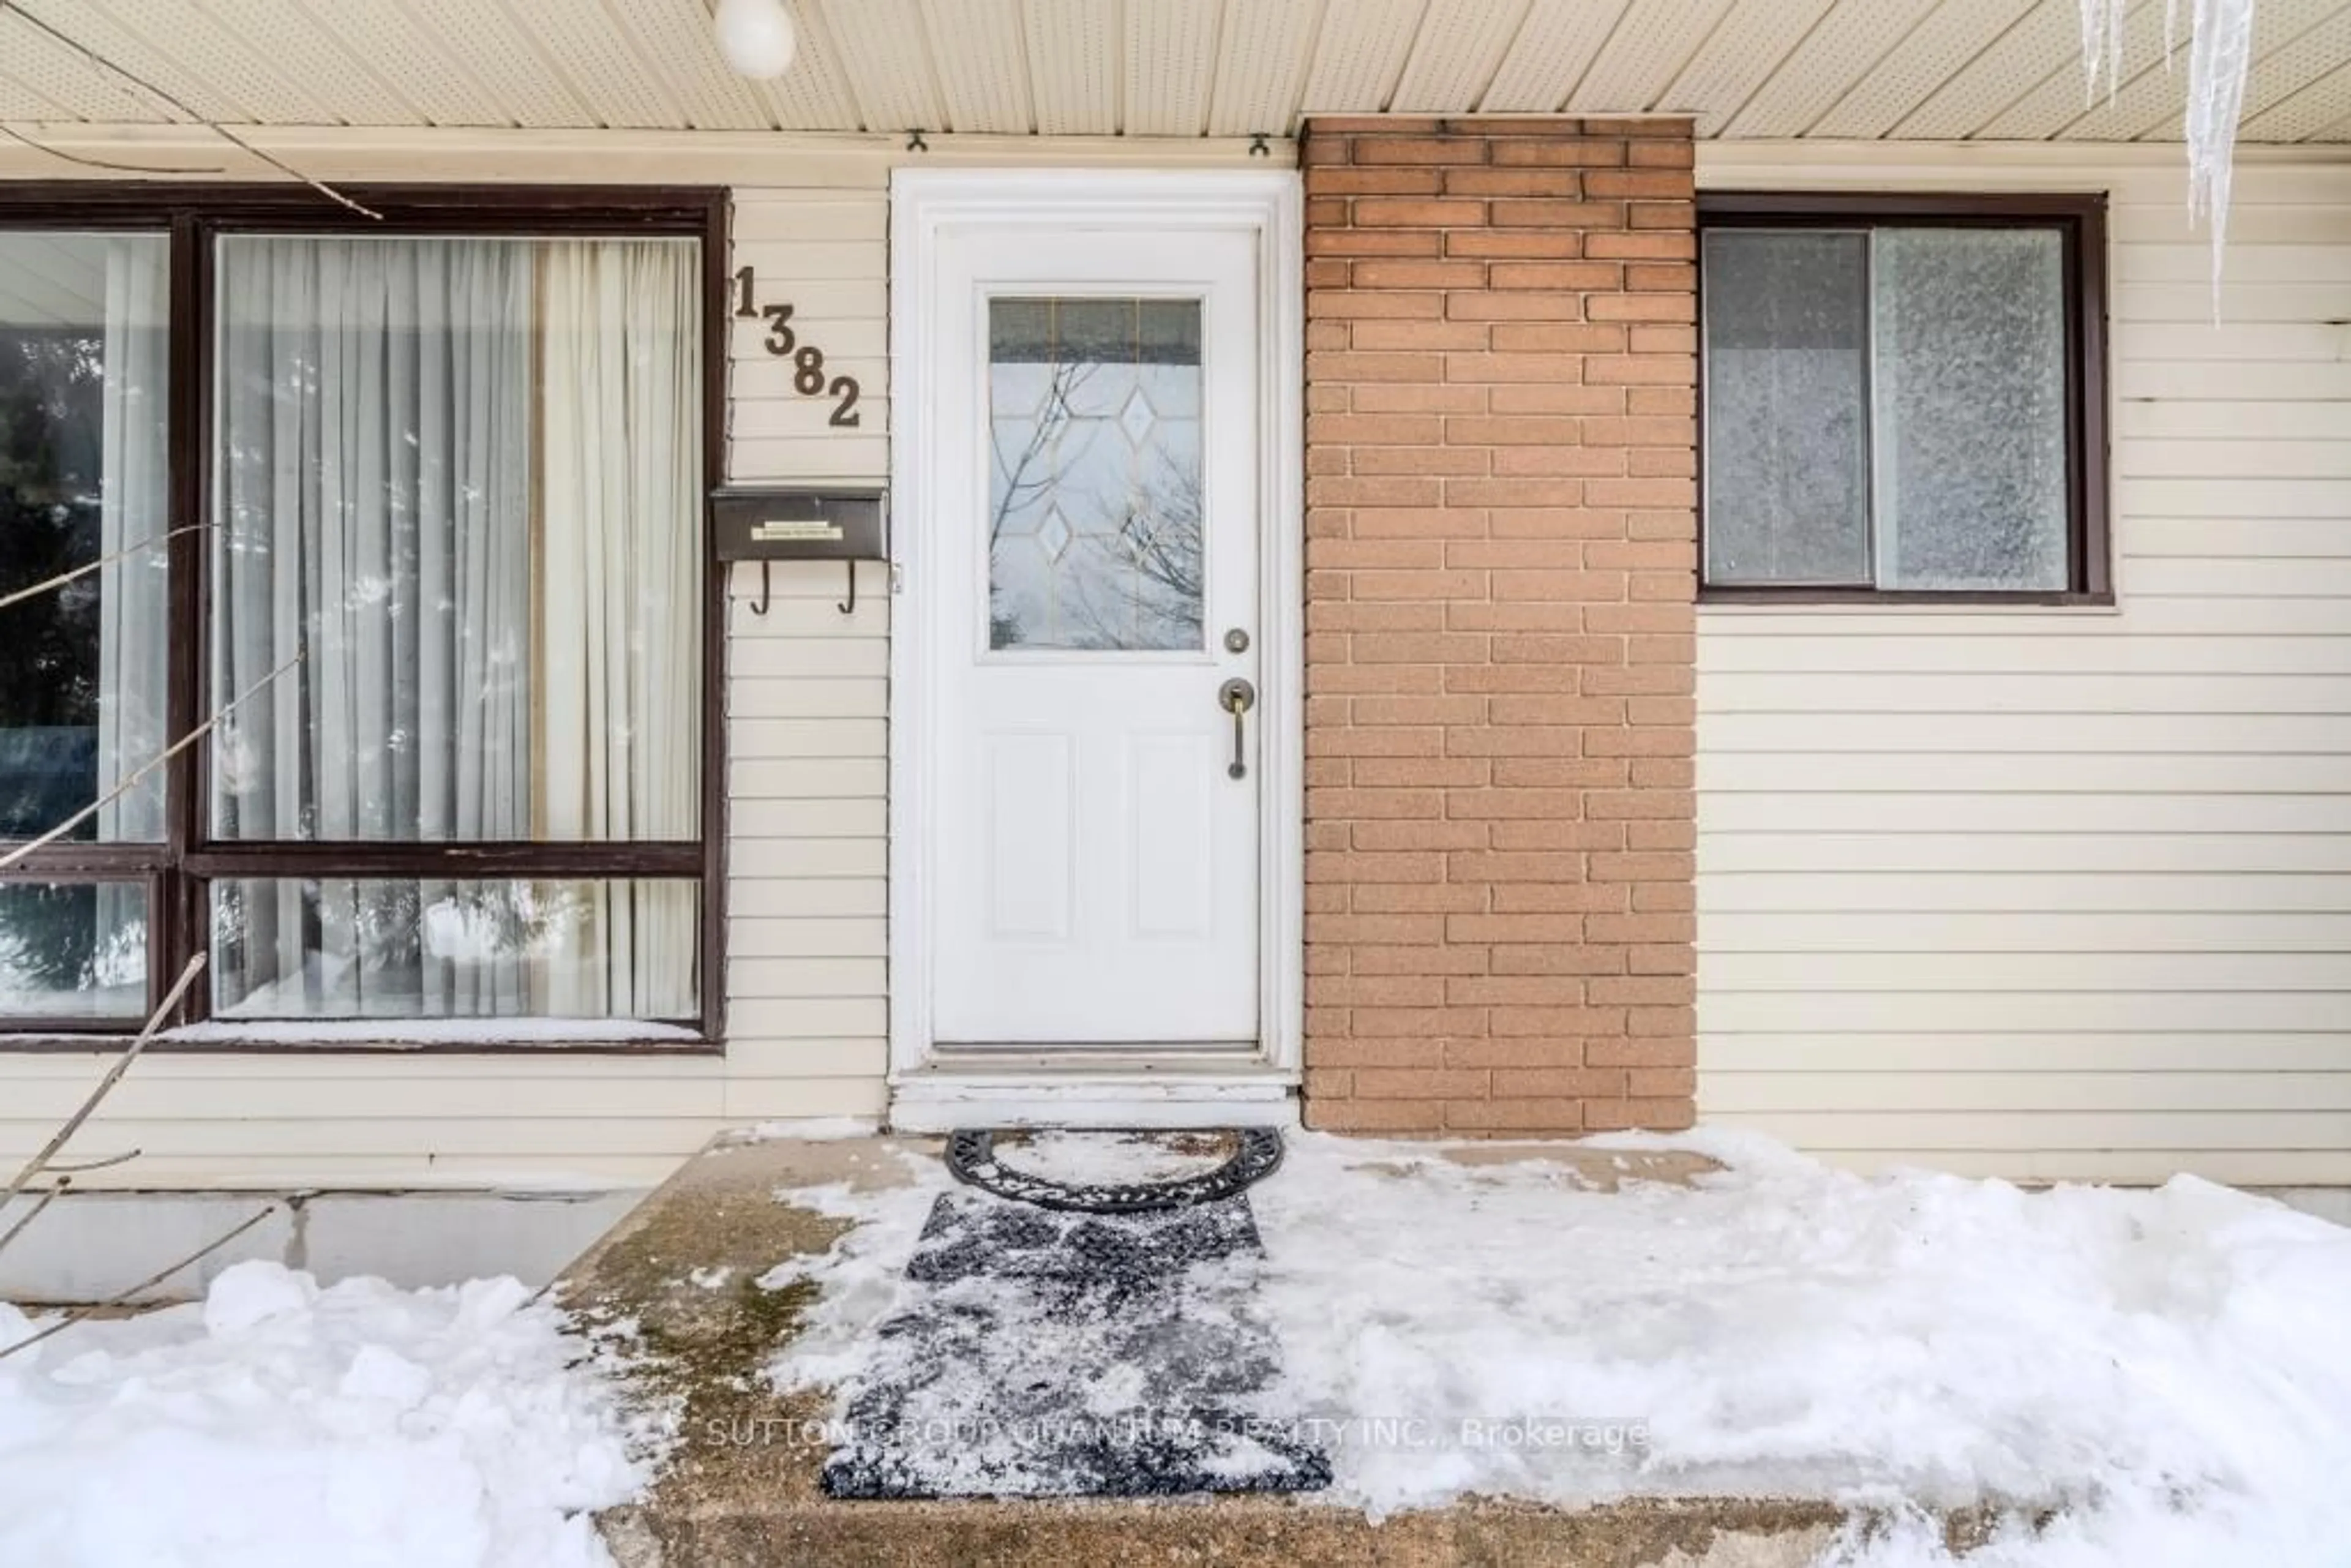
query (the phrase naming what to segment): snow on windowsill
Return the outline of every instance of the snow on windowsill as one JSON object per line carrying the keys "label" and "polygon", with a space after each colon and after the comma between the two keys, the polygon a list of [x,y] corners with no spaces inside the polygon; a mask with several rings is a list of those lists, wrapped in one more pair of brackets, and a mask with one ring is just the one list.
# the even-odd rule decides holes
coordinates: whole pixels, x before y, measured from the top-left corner
{"label": "snow on windowsill", "polygon": [[157,1039],[170,1044],[247,1045],[279,1047],[355,1045],[420,1048],[439,1047],[486,1048],[517,1046],[543,1047],[619,1044],[699,1045],[705,1042],[697,1030],[650,1021],[541,1018],[491,1018],[487,1019],[282,1020],[214,1019],[162,1031]]}

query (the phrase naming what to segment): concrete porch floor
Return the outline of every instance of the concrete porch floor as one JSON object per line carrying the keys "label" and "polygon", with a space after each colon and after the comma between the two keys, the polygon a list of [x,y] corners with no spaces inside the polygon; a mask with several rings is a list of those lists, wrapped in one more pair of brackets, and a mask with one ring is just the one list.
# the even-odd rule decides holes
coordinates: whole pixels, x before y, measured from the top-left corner
{"label": "concrete porch floor", "polygon": [[[681,1403],[680,1439],[657,1483],[642,1501],[601,1514],[599,1524],[621,1568],[747,1568],[753,1564],[974,1565],[1050,1561],[1183,1564],[1541,1564],[1548,1568],[1790,1568],[1813,1562],[1847,1518],[1835,1503],[1741,1496],[1635,1500],[1568,1510],[1485,1499],[1374,1521],[1357,1511],[1312,1499],[1238,1495],[1166,1500],[841,1501],[824,1495],[819,1478],[829,1447],[805,1434],[833,1413],[829,1393],[778,1395],[762,1374],[768,1361],[797,1334],[818,1287],[805,1282],[763,1290],[758,1280],[789,1259],[824,1254],[849,1228],[792,1195],[841,1184],[860,1192],[912,1182],[905,1155],[938,1159],[938,1140],[880,1137],[814,1142],[719,1138],[585,1253],[557,1285],[560,1298],[591,1322],[634,1320],[645,1356],[636,1375],[649,1397]],[[1454,1155],[1474,1164],[1538,1157],[1564,1163],[1600,1191],[1628,1176],[1684,1184],[1713,1163],[1698,1155],[1606,1153],[1556,1144],[1485,1145]],[[1980,1541],[1996,1521],[1987,1510],[1949,1515],[1945,1531],[1956,1551]]]}

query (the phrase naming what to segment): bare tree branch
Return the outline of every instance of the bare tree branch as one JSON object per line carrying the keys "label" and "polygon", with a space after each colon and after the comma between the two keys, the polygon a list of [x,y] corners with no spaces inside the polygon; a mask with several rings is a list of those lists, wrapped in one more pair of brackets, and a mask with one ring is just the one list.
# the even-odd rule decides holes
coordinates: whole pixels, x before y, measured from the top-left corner
{"label": "bare tree branch", "polygon": [[165,748],[162,753],[122,779],[108,793],[38,837],[0,857],[0,871],[5,871],[34,852],[59,840],[133,788],[143,778],[214,729],[235,708],[301,662],[302,654],[298,653],[226,703],[208,718]]}
{"label": "bare tree branch", "polygon": [[183,99],[57,28],[28,9],[20,1],[0,0],[0,10],[13,9],[31,26],[98,66],[123,78],[253,157],[360,215],[380,220],[381,214],[348,197],[327,183],[307,174],[222,124],[196,111]]}
{"label": "bare tree branch", "polygon": [[20,1341],[0,1347],[0,1361],[47,1339],[110,1308],[119,1306],[224,1247],[276,1212],[281,1205],[273,1202],[223,1235],[161,1271],[128,1288],[103,1301],[75,1310],[49,1326]]}
{"label": "bare tree branch", "polygon": [[0,1253],[4,1253],[9,1245],[38,1218],[48,1207],[67,1191],[71,1182],[71,1176],[60,1176],[53,1186],[21,1217],[4,1233],[0,1233]]}
{"label": "bare tree branch", "polygon": [[204,967],[208,956],[200,952],[193,956],[141,1031],[82,1103],[13,1179],[5,1195],[0,1195],[0,1207],[15,1198],[48,1166],[48,1162],[75,1134],[129,1070]]}
{"label": "bare tree branch", "polygon": [[227,172],[222,167],[193,167],[152,165],[98,158],[72,152],[41,141],[10,126],[0,124],[0,135],[51,157],[78,165],[116,172],[168,175],[223,175]]}
{"label": "bare tree branch", "polygon": [[992,548],[1019,500],[1051,485],[1051,476],[1031,481],[1026,478],[1027,473],[1072,416],[1069,398],[1099,367],[1094,362],[1055,363],[1049,381],[1045,400],[1023,453],[1016,464],[1006,464],[1001,447],[997,448],[998,460],[1008,475],[1006,492],[991,519],[989,540]]}
{"label": "bare tree branch", "polygon": [[83,1161],[67,1162],[51,1160],[44,1169],[49,1174],[79,1175],[128,1164],[141,1156],[142,1150],[134,1148],[116,1154]]}
{"label": "bare tree branch", "polygon": [[173,529],[16,591],[0,598],[0,611],[4,611],[112,564],[145,552],[181,534],[204,531],[211,525],[194,524]]}

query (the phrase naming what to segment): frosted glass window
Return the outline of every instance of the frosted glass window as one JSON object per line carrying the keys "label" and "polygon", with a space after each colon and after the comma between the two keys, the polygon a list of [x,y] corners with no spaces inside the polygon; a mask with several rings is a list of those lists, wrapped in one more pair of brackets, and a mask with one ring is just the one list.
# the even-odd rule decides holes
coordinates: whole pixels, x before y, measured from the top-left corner
{"label": "frosted glass window", "polygon": [[2008,225],[1886,223],[1861,226],[1719,226],[1705,233],[1703,250],[1706,580],[1712,586],[1855,588],[1907,591],[2062,592],[2073,585],[2070,347],[2064,232],[2051,223]]}
{"label": "frosted glass window", "polygon": [[1887,587],[1914,590],[2063,590],[2069,575],[2065,347],[2062,240],[2053,229],[1886,228],[1876,231],[1872,288],[1876,322],[1875,372],[1881,428],[1876,462],[1880,580]]}
{"label": "frosted glass window", "polygon": [[1706,238],[1708,579],[1719,583],[1808,584],[1866,582],[1869,573],[1866,234],[1719,228]]}

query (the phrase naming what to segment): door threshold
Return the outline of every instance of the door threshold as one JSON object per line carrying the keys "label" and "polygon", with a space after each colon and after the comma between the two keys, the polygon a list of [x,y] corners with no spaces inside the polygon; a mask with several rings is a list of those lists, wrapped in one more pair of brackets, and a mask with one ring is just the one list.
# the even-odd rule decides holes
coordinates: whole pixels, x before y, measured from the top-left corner
{"label": "door threshold", "polygon": [[1298,1125],[1297,1074],[1268,1066],[1258,1051],[1160,1051],[1136,1047],[1112,1051],[995,1050],[939,1050],[924,1067],[893,1079],[890,1118],[893,1130],[937,1134],[966,1127],[1048,1126],[1083,1128],[1165,1128]]}

